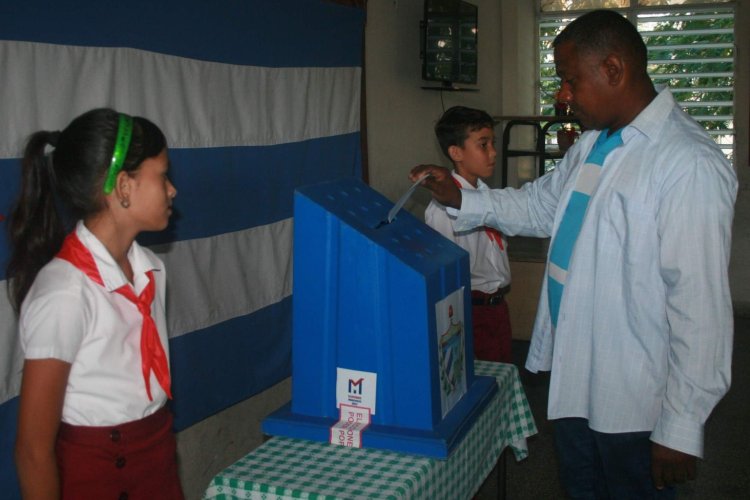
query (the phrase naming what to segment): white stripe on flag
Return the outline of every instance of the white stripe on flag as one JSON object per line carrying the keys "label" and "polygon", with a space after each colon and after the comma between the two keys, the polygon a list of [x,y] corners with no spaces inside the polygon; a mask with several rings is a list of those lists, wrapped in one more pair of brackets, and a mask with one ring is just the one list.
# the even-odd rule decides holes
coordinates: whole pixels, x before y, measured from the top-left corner
{"label": "white stripe on flag", "polygon": [[107,106],[152,119],[166,133],[170,147],[185,148],[273,145],[344,134],[359,131],[360,67],[312,67],[276,68],[236,65],[195,60],[134,49],[72,46],[0,40],[0,74],[4,75],[0,95],[0,158],[20,158],[25,139],[35,130],[58,130],[65,127],[74,116],[93,108]]}
{"label": "white stripe on flag", "polygon": [[18,329],[16,316],[10,304],[7,293],[7,281],[3,279],[0,283],[1,290],[0,295],[0,331],[0,375],[0,404],[18,395],[20,389],[21,373],[23,361],[18,334]]}
{"label": "white stripe on flag", "polygon": [[214,325],[230,319],[246,315],[278,302],[292,294],[292,261],[293,219],[289,218],[278,222],[231,233],[226,233],[207,238],[174,242],[163,247],[157,246],[151,248],[164,260],[167,274],[167,318],[170,338]]}

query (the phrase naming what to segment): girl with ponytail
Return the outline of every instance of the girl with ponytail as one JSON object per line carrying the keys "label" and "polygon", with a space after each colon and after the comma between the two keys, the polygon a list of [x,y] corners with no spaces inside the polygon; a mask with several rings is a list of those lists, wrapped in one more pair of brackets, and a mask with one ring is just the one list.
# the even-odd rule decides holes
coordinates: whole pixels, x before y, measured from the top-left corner
{"label": "girl with ponytail", "polygon": [[35,132],[29,139],[23,155],[21,192],[9,218],[12,253],[8,268],[10,299],[19,316],[19,331],[25,358],[19,409],[16,461],[23,498],[183,498],[177,474],[175,438],[171,431],[172,417],[165,404],[171,394],[165,310],[165,272],[163,263],[153,252],[134,241],[140,231],[160,231],[167,227],[176,190],[167,176],[169,164],[165,137],[158,127],[143,117],[134,117],[108,109],[95,109],[75,118],[62,132]]}

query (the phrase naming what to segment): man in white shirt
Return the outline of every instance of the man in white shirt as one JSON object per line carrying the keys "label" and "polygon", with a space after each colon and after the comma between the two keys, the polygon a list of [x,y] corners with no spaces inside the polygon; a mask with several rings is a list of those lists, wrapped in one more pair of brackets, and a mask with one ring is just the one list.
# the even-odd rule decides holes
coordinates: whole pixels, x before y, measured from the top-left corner
{"label": "man in white shirt", "polygon": [[564,488],[572,498],[674,498],[672,485],[695,477],[696,458],[703,455],[703,423],[730,385],[733,320],[727,273],[731,243],[731,228],[737,183],[735,171],[705,131],[679,108],[666,88],[657,92],[646,72],[646,48],[635,27],[615,11],[600,10],[587,13],[569,24],[554,41],[555,65],[561,80],[560,95],[587,129],[555,171],[520,188],[477,192],[456,189],[446,170],[432,166],[414,167],[412,179],[430,171],[432,175],[423,182],[437,200],[456,212],[456,228],[491,225],[510,235],[553,237],[526,368],[532,371],[551,370],[548,417],[555,422],[555,436]]}

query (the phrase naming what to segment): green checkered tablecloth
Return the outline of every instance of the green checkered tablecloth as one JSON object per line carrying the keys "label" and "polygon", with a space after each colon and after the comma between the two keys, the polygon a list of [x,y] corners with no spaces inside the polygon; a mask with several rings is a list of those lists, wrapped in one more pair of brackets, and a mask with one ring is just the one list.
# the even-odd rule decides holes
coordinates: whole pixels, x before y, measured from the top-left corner
{"label": "green checkered tablecloth", "polygon": [[256,499],[261,500],[312,499],[320,500],[377,499],[450,499],[471,498],[479,489],[506,447],[510,446],[519,461],[528,455],[526,439],[537,431],[516,367],[509,364],[475,361],[476,375],[495,376],[500,390],[447,461],[375,449],[359,449],[284,437],[274,437],[217,475],[204,493],[204,499]]}

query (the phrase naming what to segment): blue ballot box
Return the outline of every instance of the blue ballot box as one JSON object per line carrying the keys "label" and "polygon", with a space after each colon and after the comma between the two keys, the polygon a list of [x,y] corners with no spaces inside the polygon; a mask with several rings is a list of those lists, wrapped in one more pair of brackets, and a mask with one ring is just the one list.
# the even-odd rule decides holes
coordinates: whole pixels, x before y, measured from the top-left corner
{"label": "blue ballot box", "polygon": [[312,440],[335,442],[333,429],[345,420],[343,408],[354,408],[369,414],[369,425],[360,433],[361,445],[446,459],[498,388],[493,378],[474,376],[469,265],[469,254],[403,210],[388,224],[386,218],[392,202],[357,179],[349,178],[299,188],[294,196],[293,368],[291,402],[264,419],[262,426],[264,433]]}

